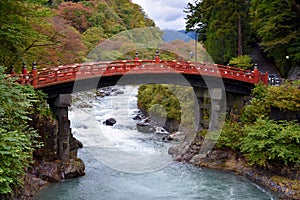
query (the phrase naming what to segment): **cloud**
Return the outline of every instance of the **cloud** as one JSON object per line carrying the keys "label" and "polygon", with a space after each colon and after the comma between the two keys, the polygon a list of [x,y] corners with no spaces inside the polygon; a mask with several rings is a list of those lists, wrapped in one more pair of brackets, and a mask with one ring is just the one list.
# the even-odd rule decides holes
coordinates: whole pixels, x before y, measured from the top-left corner
{"label": "cloud", "polygon": [[149,17],[155,21],[156,25],[162,29],[175,30],[185,29],[185,19],[184,19],[186,15],[183,11],[187,5],[187,3],[191,0],[132,0],[132,2],[141,5],[141,6]]}

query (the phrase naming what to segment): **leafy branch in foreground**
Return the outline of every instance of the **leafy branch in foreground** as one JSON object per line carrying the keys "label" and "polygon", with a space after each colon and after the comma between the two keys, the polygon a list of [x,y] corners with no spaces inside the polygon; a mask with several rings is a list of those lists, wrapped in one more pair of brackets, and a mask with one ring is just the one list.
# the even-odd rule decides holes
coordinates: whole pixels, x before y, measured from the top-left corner
{"label": "leafy branch in foreground", "polygon": [[31,86],[25,86],[15,83],[13,79],[7,77],[3,74],[3,70],[0,66],[0,105],[1,103],[0,112],[0,166],[0,194],[7,194],[12,192],[14,188],[23,184],[23,177],[26,169],[32,161],[32,154],[35,148],[39,147],[41,145],[35,140],[38,136],[38,132],[30,128],[28,124],[31,120],[30,115],[37,111],[46,114],[47,107],[43,107],[44,98],[40,93],[36,93]]}

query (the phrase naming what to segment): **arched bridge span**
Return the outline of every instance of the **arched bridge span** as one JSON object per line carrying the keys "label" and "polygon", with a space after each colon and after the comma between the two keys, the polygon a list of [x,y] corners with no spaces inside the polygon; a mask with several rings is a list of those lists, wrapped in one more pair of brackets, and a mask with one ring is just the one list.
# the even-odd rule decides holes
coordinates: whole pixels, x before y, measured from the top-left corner
{"label": "arched bridge span", "polygon": [[[126,85],[131,84],[160,83],[169,84],[189,85],[193,87],[198,99],[199,109],[209,109],[210,117],[214,119],[207,123],[203,120],[201,125],[210,129],[217,128],[218,124],[210,123],[217,120],[220,112],[220,105],[221,99],[224,99],[224,89],[225,87],[227,102],[231,102],[231,107],[238,102],[244,101],[244,96],[249,95],[251,90],[255,84],[262,82],[268,85],[268,73],[263,74],[256,69],[254,71],[237,69],[232,67],[206,63],[197,62],[179,61],[160,60],[159,56],[156,56],[154,60],[141,60],[137,58],[133,60],[124,60],[108,62],[97,62],[60,66],[47,69],[37,70],[36,65],[33,65],[32,71],[28,72],[24,64],[22,74],[15,74],[12,69],[12,76],[19,76],[18,83],[32,85],[35,89],[44,91],[48,96],[48,102],[52,110],[57,116],[59,128],[57,139],[58,148],[57,152],[60,158],[63,162],[67,162],[70,157],[70,123],[68,119],[68,108],[71,103],[71,93],[118,84]],[[209,93],[211,100],[211,105],[206,104],[207,92],[203,92],[201,88],[212,89]],[[224,86],[220,91],[220,85]],[[202,116],[199,116],[201,122]]]}
{"label": "arched bridge span", "polygon": [[[42,89],[51,98],[60,94],[69,93],[102,87],[106,86],[115,85],[123,75],[128,76],[126,84],[160,83],[183,84],[176,79],[180,73],[192,86],[207,88],[207,80],[212,84],[220,85],[215,81],[223,81],[226,91],[242,94],[249,94],[254,85],[259,82],[268,83],[268,75],[261,73],[256,69],[253,71],[240,69],[221,65],[206,63],[200,63],[184,61],[178,61],[160,60],[158,56],[153,60],[140,60],[137,58],[134,60],[123,60],[108,62],[97,62],[78,64],[74,64],[55,67],[38,71],[34,65],[32,72],[28,73],[26,69],[19,75],[19,82],[23,84],[30,84],[36,89]],[[93,84],[97,80],[97,85]],[[75,81],[77,85],[74,87]]]}

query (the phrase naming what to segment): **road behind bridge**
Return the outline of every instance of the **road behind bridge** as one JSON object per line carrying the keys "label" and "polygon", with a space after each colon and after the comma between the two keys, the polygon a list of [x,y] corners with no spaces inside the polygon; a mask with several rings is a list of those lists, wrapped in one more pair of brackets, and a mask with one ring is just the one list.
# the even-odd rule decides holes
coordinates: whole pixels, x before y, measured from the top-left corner
{"label": "road behind bridge", "polygon": [[265,57],[259,47],[260,46],[256,46],[250,49],[250,55],[254,63],[258,63],[258,70],[264,73],[265,73],[267,70],[269,74],[275,74],[279,77],[281,77],[281,75],[279,71],[277,70],[275,66],[270,60]]}

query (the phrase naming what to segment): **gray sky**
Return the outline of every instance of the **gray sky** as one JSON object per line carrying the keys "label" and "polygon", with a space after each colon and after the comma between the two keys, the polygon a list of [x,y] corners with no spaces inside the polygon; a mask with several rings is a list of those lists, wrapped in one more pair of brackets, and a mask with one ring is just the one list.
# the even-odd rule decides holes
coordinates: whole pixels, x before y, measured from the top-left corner
{"label": "gray sky", "polygon": [[194,2],[191,0],[132,0],[132,2],[138,4],[143,8],[145,12],[150,18],[154,20],[156,24],[160,29],[177,30],[185,29],[185,19],[186,13],[183,12],[184,8],[186,7],[188,2]]}

